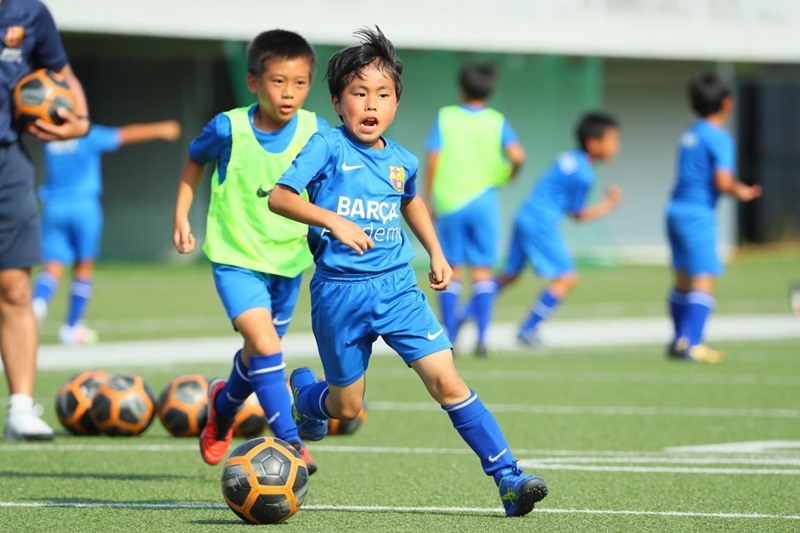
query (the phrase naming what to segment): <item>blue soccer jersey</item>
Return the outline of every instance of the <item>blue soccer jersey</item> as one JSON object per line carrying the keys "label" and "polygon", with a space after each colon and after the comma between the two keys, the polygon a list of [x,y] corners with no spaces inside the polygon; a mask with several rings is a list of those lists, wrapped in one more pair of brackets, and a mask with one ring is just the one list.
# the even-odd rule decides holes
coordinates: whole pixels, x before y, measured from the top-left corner
{"label": "blue soccer jersey", "polygon": [[[230,120],[224,113],[219,113],[209,121],[198,136],[190,143],[188,151],[191,159],[198,163],[204,164],[215,162],[218,167],[220,183],[225,180],[228,165],[231,156],[232,138],[232,132]],[[283,128],[273,132],[265,132],[258,129],[253,125],[253,118],[258,106],[253,104],[248,111],[254,135],[264,149],[269,152],[278,153],[285,151],[294,137],[299,119],[296,114],[289,120]],[[317,115],[317,128],[320,132],[330,127],[327,121]]]}
{"label": "blue soccer jersey", "polygon": [[68,202],[97,199],[102,193],[101,159],[104,153],[115,151],[120,147],[118,128],[94,125],[85,137],[66,140],[49,142],[44,145],[44,158],[46,173],[46,179],[40,190],[40,196],[45,203]]}
{"label": "blue soccer jersey", "polygon": [[735,169],[735,142],[729,133],[705,120],[698,120],[681,137],[677,159],[677,181],[671,198],[675,201],[688,203],[714,209],[719,195],[715,182],[715,174],[718,169],[733,173]]}
{"label": "blue soccer jersey", "polygon": [[401,225],[401,201],[413,199],[416,194],[416,179],[418,168],[418,159],[414,154],[397,144],[384,138],[386,145],[382,150],[368,148],[351,140],[346,134],[343,127],[339,126],[313,135],[290,167],[277,183],[289,187],[299,193],[306,189],[313,204],[334,212],[361,226],[374,242],[375,247],[360,255],[334,238],[326,228],[309,226],[309,246],[318,268],[332,273],[353,274],[386,272],[408,264],[415,254]]}
{"label": "blue soccer jersey", "polygon": [[567,215],[580,213],[585,207],[589,193],[595,181],[595,174],[588,154],[580,149],[574,149],[560,155],[555,162],[549,169],[538,181],[520,207],[519,212],[549,223],[558,223]]}

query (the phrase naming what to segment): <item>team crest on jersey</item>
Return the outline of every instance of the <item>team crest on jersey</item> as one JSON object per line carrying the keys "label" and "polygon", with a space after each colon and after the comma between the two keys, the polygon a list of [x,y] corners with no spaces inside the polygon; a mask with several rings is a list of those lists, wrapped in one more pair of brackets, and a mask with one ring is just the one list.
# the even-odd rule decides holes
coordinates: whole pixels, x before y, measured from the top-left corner
{"label": "team crest on jersey", "polygon": [[18,48],[21,46],[24,36],[25,31],[23,26],[11,26],[7,28],[6,34],[4,40],[6,47],[11,48]]}
{"label": "team crest on jersey", "polygon": [[399,192],[403,192],[406,178],[405,171],[404,167],[394,166],[389,166],[390,172],[389,178],[393,188]]}

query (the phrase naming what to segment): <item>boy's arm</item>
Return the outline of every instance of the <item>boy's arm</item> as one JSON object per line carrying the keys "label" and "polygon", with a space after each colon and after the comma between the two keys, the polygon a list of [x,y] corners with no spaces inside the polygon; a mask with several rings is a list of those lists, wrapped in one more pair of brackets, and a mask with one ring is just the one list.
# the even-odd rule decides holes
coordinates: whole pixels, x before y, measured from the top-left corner
{"label": "boy's arm", "polygon": [[718,191],[723,194],[727,194],[735,197],[742,202],[748,202],[757,198],[762,195],[762,188],[758,185],[754,185],[750,186],[736,180],[732,173],[726,170],[720,169],[715,170],[715,185]]}
{"label": "boy's arm", "polygon": [[193,201],[195,191],[201,179],[206,165],[196,162],[189,157],[184,166],[179,183],[175,210],[174,215],[174,221],[173,244],[180,253],[185,254],[192,252],[195,246],[195,239],[191,231],[188,215]]}
{"label": "boy's arm", "polygon": [[622,189],[615,185],[606,191],[604,198],[598,202],[578,212],[573,214],[573,218],[578,221],[583,222],[593,220],[605,216],[614,210],[621,201],[623,196]]}
{"label": "boy's arm", "polygon": [[118,139],[120,146],[125,145],[144,142],[159,139],[167,141],[175,141],[179,139],[181,134],[181,127],[180,123],[174,120],[168,120],[158,122],[129,124],[118,128]]}
{"label": "boy's arm", "polygon": [[435,290],[440,291],[447,289],[452,280],[453,272],[445,257],[426,206],[424,201],[416,194],[411,200],[402,203],[401,210],[405,221],[427,252],[430,258],[430,270],[429,275],[430,287]]}
{"label": "boy's arm", "polygon": [[513,143],[505,147],[505,153],[512,166],[509,177],[509,180],[513,180],[518,174],[525,161],[525,151],[519,142]]}
{"label": "boy's arm", "polygon": [[315,205],[305,200],[292,188],[278,183],[269,195],[268,206],[271,211],[285,217],[308,225],[327,229],[338,240],[343,244],[351,248],[361,255],[367,250],[374,247],[374,242],[357,224],[333,212]]}

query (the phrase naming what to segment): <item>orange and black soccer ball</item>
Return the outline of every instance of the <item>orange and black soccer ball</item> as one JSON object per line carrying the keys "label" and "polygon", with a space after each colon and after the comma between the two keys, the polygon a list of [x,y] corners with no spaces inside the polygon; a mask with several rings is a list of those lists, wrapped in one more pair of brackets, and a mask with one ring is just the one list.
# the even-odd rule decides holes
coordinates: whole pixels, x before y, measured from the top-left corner
{"label": "orange and black soccer ball", "polygon": [[157,406],[157,413],[160,420],[165,429],[174,436],[198,436],[206,423],[208,411],[208,382],[203,375],[183,375],[175,378],[164,387],[158,399]]}
{"label": "orange and black soccer ball", "polygon": [[152,390],[140,375],[113,375],[107,382],[100,386],[93,399],[90,414],[93,423],[103,433],[114,436],[134,436],[143,433],[149,426],[154,418],[156,401]]}
{"label": "orange and black soccer ball", "polygon": [[328,436],[341,435],[351,435],[357,431],[367,420],[367,411],[365,406],[356,418],[349,420],[345,420],[329,419],[328,424]]}
{"label": "orange and black soccer ball", "polygon": [[61,386],[56,395],[56,412],[60,423],[71,433],[77,435],[96,435],[100,432],[91,419],[90,410],[94,396],[101,385],[109,379],[110,374],[101,370],[93,370],[80,373],[72,377]]}
{"label": "orange and black soccer ball", "polygon": [[283,522],[296,513],[301,507],[307,495],[309,475],[306,464],[293,446],[282,440],[271,437],[260,437],[244,442],[231,453],[224,466],[221,480],[223,496],[230,509],[242,519],[253,524],[275,524]]}
{"label": "orange and black soccer ball", "polygon": [[256,396],[253,392],[239,408],[236,413],[232,427],[234,436],[240,437],[251,438],[261,436],[268,428],[268,426],[263,408],[259,404]]}
{"label": "orange and black soccer ball", "polygon": [[60,124],[64,121],[58,116],[57,109],[64,108],[70,110],[74,109],[74,97],[71,89],[64,76],[51,70],[43,69],[38,69],[23,77],[16,85],[13,92],[14,115],[16,123],[19,129],[24,129],[38,118],[52,124]]}

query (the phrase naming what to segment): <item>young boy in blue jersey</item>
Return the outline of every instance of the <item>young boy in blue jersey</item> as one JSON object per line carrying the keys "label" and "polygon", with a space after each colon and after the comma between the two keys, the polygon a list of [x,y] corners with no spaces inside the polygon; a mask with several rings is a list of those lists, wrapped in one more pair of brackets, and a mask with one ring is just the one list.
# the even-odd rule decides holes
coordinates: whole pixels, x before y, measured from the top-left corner
{"label": "young boy in blue jersey", "polygon": [[33,307],[37,320],[41,324],[47,313],[50,302],[58,286],[66,265],[73,264],[73,276],[68,314],[64,323],[59,330],[59,340],[65,344],[90,344],[97,341],[97,333],[84,324],[83,320],[93,289],[92,281],[96,259],[99,253],[103,222],[103,214],[100,199],[102,191],[101,160],[104,153],[117,151],[121,146],[155,140],[177,141],[181,132],[180,124],[174,120],[112,127],[94,124],[87,136],[70,140],[49,142],[44,145],[45,180],[38,193],[43,204],[42,224],[43,270],[37,277],[33,293]]}
{"label": "young boy in blue jersey", "polygon": [[[517,174],[525,158],[525,153],[507,119],[499,112],[487,106],[487,100],[495,90],[497,69],[490,62],[472,62],[461,68],[458,79],[462,104],[440,108],[427,143],[428,155],[424,196],[430,200],[438,235],[447,260],[454,272],[453,283],[439,295],[441,318],[449,337],[454,344],[460,324],[468,318],[474,316],[477,328],[476,355],[485,357],[488,352],[486,336],[490,324],[496,289],[493,270],[497,262],[497,247],[500,229],[500,209],[496,188],[505,184]],[[471,268],[472,295],[465,309],[458,309],[464,271],[468,264]]]}
{"label": "young boy in blue jersey", "polygon": [[720,194],[728,194],[745,203],[761,196],[761,186],[744,184],[735,180],[735,149],[733,137],[723,129],[733,110],[734,102],[727,84],[715,73],[703,72],[689,82],[688,95],[691,107],[699,119],[685,131],[680,140],[677,157],[677,180],[665,214],[675,280],[668,299],[675,335],[668,348],[668,356],[676,358],[707,363],[717,363],[723,361],[723,354],[703,344],[704,327],[715,303],[713,295],[715,278],[722,273],[723,267],[717,251],[717,236],[715,207]]}
{"label": "young boy in blue jersey", "polygon": [[313,262],[306,241],[307,226],[273,214],[267,207],[267,199],[276,182],[313,133],[329,126],[313,113],[301,109],[309,91],[315,67],[315,54],[310,45],[298,34],[282,30],[271,30],[258,35],[247,47],[247,86],[258,98],[257,104],[217,114],[189,146],[189,156],[182,173],[176,205],[173,243],[180,253],[191,253],[195,244],[188,217],[195,190],[207,164],[214,164],[204,250],[211,263],[216,287],[229,318],[244,338],[244,346],[235,354],[229,380],[216,379],[209,382],[209,417],[199,439],[202,458],[212,466],[224,459],[232,437],[232,425],[237,409],[253,391],[256,395],[274,435],[294,445],[302,455],[312,475],[318,469],[301,439],[291,413],[292,399],[286,385],[281,340],[287,330],[296,304],[302,273]]}
{"label": "young boy in blue jersey", "polygon": [[[338,52],[328,63],[327,78],[333,106],[343,122],[342,126],[315,134],[281,178],[269,198],[270,210],[309,225],[309,244],[317,267],[311,282],[312,326],[327,381],[318,381],[310,368],[297,368],[289,377],[295,400],[294,414],[302,435],[313,441],[325,437],[329,418],[353,419],[362,411],[365,391],[365,375],[374,342],[381,336],[421,378],[430,394],[447,412],[459,433],[479,457],[484,471],[496,480],[507,515],[526,515],[548,492],[543,479],[522,474],[494,417],[463,381],[454,367],[451,342],[416,283],[416,275],[409,264],[414,252],[401,225],[401,215],[430,255],[430,287],[441,292],[452,280],[452,271],[443,254],[424,201],[416,193],[418,159],[411,152],[382,136],[394,119],[402,89],[402,65],[386,37],[377,29],[357,31],[362,44]],[[307,189],[309,202],[299,195]]]}
{"label": "young boy in blue jersey", "polygon": [[584,115],[580,120],[576,130],[577,148],[561,154],[550,168],[537,182],[516,213],[512,238],[504,272],[497,282],[501,289],[514,282],[525,267],[526,262],[530,262],[537,274],[549,280],[549,284],[536,300],[518,331],[518,340],[523,344],[537,346],[541,344],[537,328],[552,314],[563,299],[574,289],[578,282],[576,267],[565,238],[559,228],[566,215],[580,222],[594,220],[613,211],[622,199],[622,190],[616,186],[610,187],[601,201],[587,206],[587,198],[596,178],[592,164],[611,160],[617,153],[620,147],[618,122],[610,114],[595,112]]}

